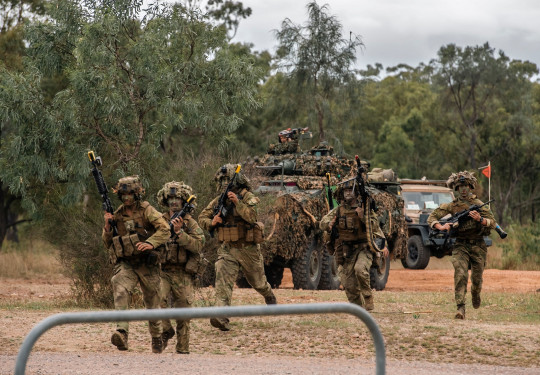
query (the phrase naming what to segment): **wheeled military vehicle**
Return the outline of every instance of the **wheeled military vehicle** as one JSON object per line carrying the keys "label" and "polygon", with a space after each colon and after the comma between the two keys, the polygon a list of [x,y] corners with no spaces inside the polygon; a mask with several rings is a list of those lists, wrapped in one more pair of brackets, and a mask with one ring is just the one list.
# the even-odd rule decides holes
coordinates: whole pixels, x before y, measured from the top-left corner
{"label": "wheeled military vehicle", "polygon": [[[447,187],[445,180],[430,180],[424,179],[420,180],[404,179],[400,179],[401,191],[404,203],[404,212],[407,225],[408,238],[406,252],[400,260],[405,268],[416,269],[425,269],[429,262],[431,256],[441,258],[447,255],[451,255],[451,247],[456,240],[443,235],[435,236],[430,236],[430,231],[427,219],[432,211],[444,203],[448,203],[454,200],[454,196],[453,191]],[[492,241],[487,235],[484,239],[487,246],[492,246]]]}
{"label": "wheeled military vehicle", "polygon": [[[264,258],[266,276],[272,287],[276,288],[281,284],[284,268],[290,268],[295,289],[338,289],[340,284],[335,260],[327,251],[319,225],[320,220],[330,209],[330,201],[328,197],[328,189],[332,189],[340,180],[355,173],[355,163],[353,159],[335,156],[331,147],[323,143],[302,151],[303,141],[311,139],[311,133],[306,129],[292,129],[296,134],[292,141],[299,144],[288,144],[283,147],[272,145],[264,157],[251,159],[244,166],[244,171],[249,177],[262,201],[259,207],[259,219],[265,223],[266,240],[261,246]],[[406,236],[404,220],[402,213],[402,201],[398,194],[398,184],[393,173],[390,179],[384,177],[381,173],[375,172],[368,175],[371,184],[368,189],[378,204],[381,224],[387,238],[391,252],[396,246],[402,248]],[[377,258],[371,271],[372,287],[378,290],[384,289],[389,274],[389,259]],[[248,286],[246,282],[240,278],[238,282],[238,286]],[[334,207],[338,204],[333,200]]]}

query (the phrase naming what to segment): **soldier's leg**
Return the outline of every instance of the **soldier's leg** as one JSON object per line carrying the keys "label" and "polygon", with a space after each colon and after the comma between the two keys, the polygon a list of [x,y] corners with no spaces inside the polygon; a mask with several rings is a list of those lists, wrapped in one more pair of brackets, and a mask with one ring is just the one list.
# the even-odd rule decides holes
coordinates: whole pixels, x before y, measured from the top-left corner
{"label": "soldier's leg", "polygon": [[231,249],[231,253],[236,257],[240,264],[242,271],[248,282],[256,291],[264,297],[267,304],[275,304],[276,300],[275,296],[270,285],[267,281],[264,270],[264,262],[262,254],[259,249],[258,245],[251,246],[248,246],[241,249]]}
{"label": "soldier's leg", "polygon": [[471,250],[471,287],[472,303],[474,308],[479,308],[481,304],[481,299],[480,295],[482,287],[483,279],[483,272],[485,267],[487,255],[487,248],[484,243],[480,245],[474,246]]}
{"label": "soldier's leg", "polygon": [[458,311],[455,318],[464,319],[465,311],[465,298],[468,280],[468,266],[470,257],[469,254],[469,249],[466,244],[456,243],[452,252],[452,262],[454,269],[455,300]]}
{"label": "soldier's leg", "polygon": [[[174,282],[172,290],[173,294],[173,306],[176,308],[189,308],[192,306],[194,295],[193,276],[182,270],[174,277]],[[177,341],[176,352],[182,354],[189,354],[190,319],[184,320],[176,320],[177,326]]]}
{"label": "soldier's leg", "polygon": [[[143,299],[146,309],[156,309],[160,308],[161,300],[160,296],[161,284],[159,265],[148,265],[144,263],[135,269],[139,278],[140,285],[143,296]],[[156,321],[149,321],[149,331],[152,337],[161,339],[162,333],[162,324],[160,319]]]}
{"label": "soldier's leg", "polygon": [[[218,251],[218,258],[215,264],[216,277],[215,284],[216,306],[228,306],[231,304],[233,287],[237,277],[240,265],[233,255],[231,255],[229,246],[225,244]],[[211,318],[210,321],[211,325],[223,331],[229,331],[229,318]]]}
{"label": "soldier's leg", "polygon": [[340,278],[341,283],[344,287],[345,293],[349,302],[364,307],[364,300],[360,291],[360,287],[356,276],[354,267],[358,256],[358,253],[348,258],[344,259],[344,262],[342,266],[338,267],[338,274]]}
{"label": "soldier's leg", "polygon": [[[161,301],[160,306],[162,308],[167,308],[169,307],[168,303],[168,299],[171,292],[171,278],[167,272],[161,272],[161,282],[160,297]],[[170,319],[162,319],[162,329],[163,333],[168,332],[172,329],[172,327]]]}
{"label": "soldier's leg", "polygon": [[[111,280],[113,291],[115,309],[120,310],[126,310],[129,306],[130,297],[138,282],[138,277],[130,263],[121,261],[114,266],[114,274]],[[117,322],[117,330],[122,330],[129,333],[129,322]]]}
{"label": "soldier's leg", "polygon": [[370,311],[374,309],[374,305],[373,296],[370,284],[370,269],[373,262],[373,253],[365,246],[359,253],[356,261],[354,266],[354,270],[356,278],[357,278],[360,291],[363,297],[366,310]]}
{"label": "soldier's leg", "polygon": [[240,265],[236,258],[231,254],[227,245],[225,245],[218,250],[218,258],[215,264],[215,269],[216,277],[215,282],[216,306],[228,306],[231,304],[233,288],[238,274]]}

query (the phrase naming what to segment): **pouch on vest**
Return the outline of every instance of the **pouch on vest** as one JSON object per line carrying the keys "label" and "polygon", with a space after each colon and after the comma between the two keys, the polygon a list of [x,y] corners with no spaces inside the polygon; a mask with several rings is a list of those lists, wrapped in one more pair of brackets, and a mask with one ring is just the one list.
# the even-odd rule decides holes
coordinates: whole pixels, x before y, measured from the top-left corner
{"label": "pouch on vest", "polygon": [[347,229],[356,229],[355,227],[354,218],[350,216],[347,216],[346,219],[346,223]]}
{"label": "pouch on vest", "polygon": [[181,247],[178,248],[177,257],[177,263],[180,264],[184,264],[187,262],[188,262],[187,252],[185,248]]}
{"label": "pouch on vest", "polygon": [[113,244],[112,246],[114,247],[115,255],[118,259],[119,258],[123,257],[123,249],[122,245],[120,241],[120,237],[118,236],[116,236],[112,238]]}
{"label": "pouch on vest", "polygon": [[246,235],[246,242],[252,242],[258,244],[264,242],[264,224],[261,222],[255,222],[253,226],[249,229],[247,230]]}
{"label": "pouch on vest", "polygon": [[170,243],[169,245],[168,243],[168,249],[167,253],[166,262],[173,263],[177,263],[178,261],[178,244],[174,243]]}
{"label": "pouch on vest", "polygon": [[133,255],[134,249],[133,245],[130,240],[129,235],[124,235],[126,236],[122,236],[121,239],[123,246],[123,256],[125,257],[129,257]]}
{"label": "pouch on vest", "polygon": [[133,248],[132,256],[139,255],[144,253],[144,251],[139,251],[137,248],[136,244],[140,242],[141,242],[137,234],[132,234],[128,236],[129,238],[129,242]]}
{"label": "pouch on vest", "polygon": [[225,226],[218,227],[218,240],[225,242],[235,242],[240,239],[245,237],[244,228],[243,226],[235,225]]}

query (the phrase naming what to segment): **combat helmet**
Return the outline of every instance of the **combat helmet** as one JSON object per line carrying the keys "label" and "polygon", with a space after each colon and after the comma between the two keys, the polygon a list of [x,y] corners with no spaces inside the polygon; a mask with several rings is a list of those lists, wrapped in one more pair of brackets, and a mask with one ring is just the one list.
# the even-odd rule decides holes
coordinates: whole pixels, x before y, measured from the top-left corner
{"label": "combat helmet", "polygon": [[[219,190],[222,184],[222,180],[230,181],[234,175],[235,171],[236,171],[237,165],[233,164],[226,164],[220,167],[219,167],[214,177],[216,184],[217,189]],[[234,181],[234,186],[238,188],[245,188],[250,191],[252,190],[250,182],[246,176],[240,171]]]}
{"label": "combat helmet", "polygon": [[343,194],[344,190],[351,189],[355,192],[355,195],[358,195],[358,190],[356,178],[350,178],[338,183],[337,186],[336,190],[334,192],[334,196],[336,200],[340,201],[344,200],[344,196]]}
{"label": "combat helmet", "polygon": [[167,199],[170,197],[176,197],[182,199],[185,203],[193,193],[192,188],[188,185],[181,181],[181,182],[172,181],[165,184],[158,192],[156,197],[158,204],[164,207],[168,207]]}
{"label": "combat helmet", "polygon": [[472,189],[476,188],[477,180],[474,176],[473,172],[466,171],[462,171],[457,173],[452,173],[446,182],[447,186],[452,189],[456,190],[459,185],[467,184]]}
{"label": "combat helmet", "polygon": [[121,200],[121,196],[125,194],[135,194],[135,200],[139,200],[145,192],[145,190],[142,186],[140,179],[138,175],[134,175],[120,178],[118,182],[113,189],[113,190],[118,196]]}

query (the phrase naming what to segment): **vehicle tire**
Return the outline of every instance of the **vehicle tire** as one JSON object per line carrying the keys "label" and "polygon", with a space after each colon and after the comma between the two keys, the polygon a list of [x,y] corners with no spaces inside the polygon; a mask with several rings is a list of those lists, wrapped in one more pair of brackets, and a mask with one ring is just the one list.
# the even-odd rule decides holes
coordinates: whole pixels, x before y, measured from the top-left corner
{"label": "vehicle tire", "polygon": [[266,277],[268,282],[272,288],[272,289],[276,289],[279,288],[283,278],[284,268],[283,266],[279,266],[274,264],[269,264],[271,265],[265,265],[265,271]]}
{"label": "vehicle tire", "polygon": [[388,280],[390,267],[390,255],[386,256],[388,257],[381,256],[380,261],[380,267],[372,266],[370,270],[370,285],[372,289],[379,291],[384,289]]}
{"label": "vehicle tire", "polygon": [[236,283],[237,287],[240,288],[251,288],[251,286],[241,271],[240,271],[237,278]]}
{"label": "vehicle tire", "polygon": [[320,281],[322,270],[322,251],[319,250],[319,245],[317,239],[313,238],[302,257],[294,260],[291,265],[291,270],[293,281],[294,289],[316,290]]}
{"label": "vehicle tire", "polygon": [[323,253],[321,278],[319,282],[318,289],[321,290],[335,290],[339,289],[340,285],[340,281],[337,270],[338,268],[334,256],[330,255],[325,251]]}
{"label": "vehicle tire", "polygon": [[407,245],[407,254],[405,260],[408,268],[413,269],[425,269],[429,263],[430,257],[430,252],[429,248],[425,247],[422,240],[421,236],[417,235],[414,235],[409,238]]}
{"label": "vehicle tire", "polygon": [[406,258],[401,258],[400,260],[404,268],[407,269],[410,267],[408,266]]}

